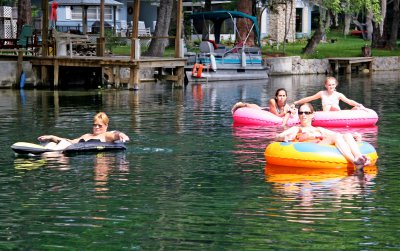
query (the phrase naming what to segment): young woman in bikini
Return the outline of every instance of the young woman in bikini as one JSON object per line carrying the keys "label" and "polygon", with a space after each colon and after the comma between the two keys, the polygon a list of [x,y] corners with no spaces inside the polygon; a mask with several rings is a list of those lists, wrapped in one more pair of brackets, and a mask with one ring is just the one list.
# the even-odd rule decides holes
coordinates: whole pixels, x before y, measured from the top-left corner
{"label": "young woman in bikini", "polygon": [[315,127],[311,125],[312,120],[314,116],[314,107],[309,103],[305,103],[299,106],[298,112],[300,120],[300,126],[294,126],[277,135],[275,138],[276,141],[282,141],[286,142],[290,141],[295,142],[313,142],[321,144],[326,144],[335,145],[347,160],[353,163],[358,168],[362,168],[362,167],[370,164],[370,159],[366,156],[361,154],[360,150],[355,139],[356,136],[358,142],[362,140],[360,134],[353,135],[350,133],[340,134],[321,127]]}
{"label": "young woman in bikini", "polygon": [[287,101],[287,92],[284,88],[280,88],[279,90],[278,88],[275,94],[275,97],[270,99],[269,101],[269,105],[268,109],[264,108],[261,107],[256,104],[249,103],[239,102],[234,105],[231,110],[232,114],[238,109],[244,107],[252,108],[256,109],[267,110],[272,113],[280,117],[283,117],[283,124],[281,125],[285,126],[287,120],[288,120],[292,110],[293,110],[286,101]]}
{"label": "young woman in bikini", "polygon": [[311,96],[303,98],[294,102],[292,106],[298,105],[318,99],[321,99],[323,111],[337,111],[341,110],[339,104],[340,100],[354,107],[359,108],[364,108],[363,105],[353,100],[349,99],[342,93],[336,91],[336,88],[339,82],[333,77],[327,77],[325,82],[325,86],[326,90],[321,91]]}

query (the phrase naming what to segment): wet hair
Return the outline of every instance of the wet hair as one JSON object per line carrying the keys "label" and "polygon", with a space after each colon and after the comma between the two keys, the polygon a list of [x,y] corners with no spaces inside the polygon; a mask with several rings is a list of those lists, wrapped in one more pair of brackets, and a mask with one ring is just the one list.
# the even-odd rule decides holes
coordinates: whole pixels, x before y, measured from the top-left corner
{"label": "wet hair", "polygon": [[[276,103],[278,103],[277,97],[280,91],[284,91],[286,96],[287,96],[287,92],[285,88],[281,88],[277,89],[275,94],[275,98],[274,98]],[[286,105],[286,100],[285,103]]]}
{"label": "wet hair", "polygon": [[102,121],[103,124],[107,126],[108,126],[109,120],[108,116],[103,112],[100,112],[96,114],[93,119],[94,122],[98,121]]}
{"label": "wet hair", "polygon": [[336,78],[331,76],[330,76],[326,78],[325,83],[325,84],[329,81],[333,81],[337,84],[335,85],[338,85],[338,82]]}
{"label": "wet hair", "polygon": [[303,106],[308,106],[311,112],[314,113],[315,110],[314,109],[311,103],[304,103],[300,105],[298,109],[299,112],[301,110],[299,109]]}

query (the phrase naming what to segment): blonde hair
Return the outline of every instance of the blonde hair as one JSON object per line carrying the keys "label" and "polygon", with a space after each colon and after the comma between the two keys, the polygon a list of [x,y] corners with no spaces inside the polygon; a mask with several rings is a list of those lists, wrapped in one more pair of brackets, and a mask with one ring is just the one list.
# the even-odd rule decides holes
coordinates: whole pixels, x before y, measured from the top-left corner
{"label": "blonde hair", "polygon": [[314,113],[315,111],[313,105],[310,103],[304,103],[300,105],[298,109],[299,112],[301,110],[299,109],[303,106],[308,106],[311,112]]}
{"label": "blonde hair", "polygon": [[330,81],[334,81],[336,85],[338,85],[338,81],[337,80],[335,77],[330,76],[326,78],[325,83],[326,84]]}
{"label": "blonde hair", "polygon": [[108,126],[109,120],[108,116],[103,112],[100,112],[96,114],[93,119],[94,122],[99,121],[101,121],[104,125]]}

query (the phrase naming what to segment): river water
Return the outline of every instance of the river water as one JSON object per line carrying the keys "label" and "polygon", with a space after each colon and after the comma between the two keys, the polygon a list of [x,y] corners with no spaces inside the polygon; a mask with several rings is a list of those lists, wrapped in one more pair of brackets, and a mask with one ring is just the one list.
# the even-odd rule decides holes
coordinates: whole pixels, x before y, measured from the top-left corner
{"label": "river water", "polygon": [[[400,249],[400,212],[399,208],[400,194],[399,100],[400,75],[397,71],[370,75],[355,75],[351,79],[341,77],[338,89],[347,96],[378,112],[380,119],[376,127],[352,129],[364,133],[364,139],[376,147],[379,157],[376,168],[368,168],[361,175],[346,171],[313,172],[296,169],[266,168],[264,151],[273,136],[283,128],[269,127],[239,127],[233,125],[230,108],[238,100],[265,105],[277,88],[286,87],[291,101],[314,93],[323,88],[324,75],[272,77],[266,82],[219,83],[199,85],[191,84],[182,89],[174,89],[168,84],[143,84],[138,92],[119,90],[77,90],[61,91],[39,90],[0,90],[1,123],[0,174],[0,250],[299,250],[303,249],[324,250],[371,250]],[[91,130],[93,114],[103,110],[111,117],[110,129],[122,130],[132,138],[125,152],[69,155],[16,156],[9,147],[15,142],[24,141],[37,143],[36,137],[43,134],[57,134],[71,139]]]}

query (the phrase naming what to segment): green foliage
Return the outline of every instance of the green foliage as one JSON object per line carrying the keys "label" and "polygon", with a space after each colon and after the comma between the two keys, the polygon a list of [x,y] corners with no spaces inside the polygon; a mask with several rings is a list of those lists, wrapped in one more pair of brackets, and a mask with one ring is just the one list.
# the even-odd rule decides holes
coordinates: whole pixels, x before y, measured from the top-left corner
{"label": "green foliage", "polygon": [[126,38],[118,37],[114,36],[113,31],[110,29],[106,29],[105,32],[105,48],[111,52],[111,53],[113,52],[113,48],[117,46],[126,45]]}
{"label": "green foliage", "polygon": [[[368,41],[366,41],[359,37],[353,36],[347,36],[343,35],[341,31],[333,31],[327,34],[327,43],[319,43],[316,50],[313,54],[307,55],[302,54],[302,49],[307,45],[307,40],[302,40],[287,44],[285,50],[285,55],[290,56],[300,56],[303,58],[309,59],[314,58],[319,59],[333,57],[357,57],[362,56],[361,46],[362,47],[366,45],[370,46],[372,44]],[[388,50],[376,49],[372,48],[372,56],[400,56],[400,49],[392,51]],[[272,48],[269,46],[263,46],[263,53],[268,54],[283,54],[282,44],[278,50],[276,45]]]}

